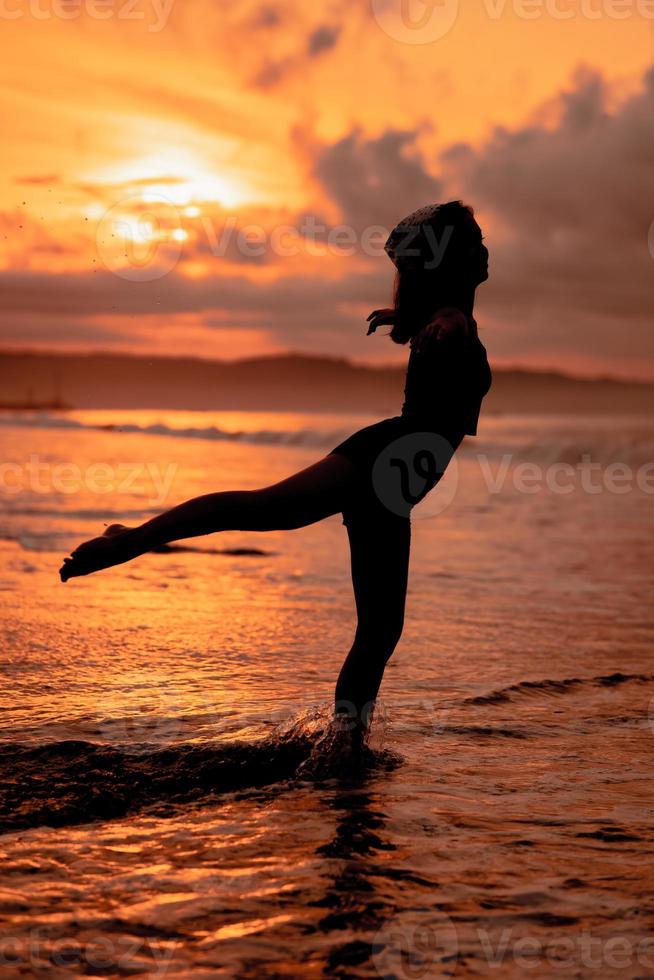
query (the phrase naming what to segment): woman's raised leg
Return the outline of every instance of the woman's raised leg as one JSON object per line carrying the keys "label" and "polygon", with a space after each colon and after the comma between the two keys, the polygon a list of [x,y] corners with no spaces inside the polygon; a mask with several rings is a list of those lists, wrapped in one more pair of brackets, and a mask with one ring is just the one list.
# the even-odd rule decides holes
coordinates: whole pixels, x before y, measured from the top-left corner
{"label": "woman's raised leg", "polygon": [[262,531],[298,528],[317,522],[342,510],[354,478],[354,465],[342,456],[335,454],[325,457],[311,466],[276,484],[255,491],[229,491],[207,494],[185,502],[133,529],[114,525],[102,535],[80,545],[64,563],[60,571],[62,581],[128,561],[146,552],[176,540],[227,530]]}

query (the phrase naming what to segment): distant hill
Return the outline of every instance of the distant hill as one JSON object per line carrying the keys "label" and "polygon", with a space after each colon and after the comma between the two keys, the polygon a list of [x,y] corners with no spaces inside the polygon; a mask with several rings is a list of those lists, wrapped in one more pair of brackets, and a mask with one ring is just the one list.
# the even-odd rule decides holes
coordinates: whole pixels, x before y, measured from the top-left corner
{"label": "distant hill", "polygon": [[[55,402],[59,399],[76,408],[167,408],[197,410],[252,410],[358,412],[386,415],[400,412],[404,373],[403,367],[377,367],[353,364],[344,359],[293,354],[226,362],[174,357],[149,357],[102,353],[76,354],[8,351],[0,352],[0,402],[4,404]],[[495,369],[493,388],[486,402],[486,411],[505,413],[652,413],[654,409],[654,384],[604,379],[582,379],[549,372]]]}

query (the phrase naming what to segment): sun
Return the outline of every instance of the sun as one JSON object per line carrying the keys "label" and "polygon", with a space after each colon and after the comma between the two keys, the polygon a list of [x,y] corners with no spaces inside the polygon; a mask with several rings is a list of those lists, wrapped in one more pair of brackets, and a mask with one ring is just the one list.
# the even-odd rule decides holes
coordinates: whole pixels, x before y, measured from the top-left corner
{"label": "sun", "polygon": [[172,205],[188,208],[201,208],[202,204],[217,204],[227,208],[237,207],[252,197],[252,191],[235,175],[214,170],[190,152],[179,148],[167,148],[139,158],[119,164],[115,164],[93,178],[95,183],[120,190],[125,198],[139,199],[145,204],[166,198]]}
{"label": "sun", "polygon": [[143,188],[142,197],[145,203],[165,197],[173,204],[181,207],[206,203],[217,203],[228,208],[236,207],[245,199],[245,195],[236,186],[233,181],[221,176],[199,170],[174,182],[165,179],[154,181]]}

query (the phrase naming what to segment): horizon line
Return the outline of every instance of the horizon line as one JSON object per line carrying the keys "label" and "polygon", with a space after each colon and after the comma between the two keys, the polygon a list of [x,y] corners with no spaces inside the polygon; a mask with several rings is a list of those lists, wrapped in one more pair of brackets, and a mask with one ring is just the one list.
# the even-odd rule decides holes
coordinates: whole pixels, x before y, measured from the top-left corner
{"label": "horizon line", "polygon": [[[359,360],[327,352],[320,353],[290,349],[273,353],[226,358],[193,354],[155,353],[151,354],[120,349],[110,350],[103,348],[72,348],[63,350],[44,347],[0,345],[0,357],[7,355],[22,355],[58,358],[65,357],[121,357],[136,360],[191,361],[213,364],[232,364],[288,358],[343,363],[352,367],[376,371],[393,370],[402,370],[405,366],[397,362],[375,363]],[[551,375],[573,381],[601,383],[614,383],[632,385],[654,385],[654,377],[644,378],[605,374],[577,374],[560,367],[536,367],[517,364],[493,365],[493,371],[501,374],[514,373],[537,375]]]}

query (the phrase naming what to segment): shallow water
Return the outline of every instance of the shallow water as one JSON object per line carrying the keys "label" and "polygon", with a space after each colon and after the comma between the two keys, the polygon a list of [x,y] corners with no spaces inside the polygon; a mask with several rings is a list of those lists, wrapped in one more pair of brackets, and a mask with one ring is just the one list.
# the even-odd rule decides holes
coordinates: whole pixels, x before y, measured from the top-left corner
{"label": "shallow water", "polygon": [[334,681],[354,628],[346,536],[338,518],[291,533],[221,535],[62,586],[56,577],[60,557],[111,521],[134,522],[196,493],[266,484],[308,464],[365,419],[160,413],[79,413],[71,420],[2,417],[0,430],[4,462],[0,520],[2,646],[0,902],[3,976],[131,975],[215,977],[654,976],[654,904],[650,858],[654,821],[651,787],[654,679],[651,648],[652,429],[646,419],[500,418],[484,420],[481,438],[467,442],[447,478],[416,512],[407,625],[385,678],[369,751],[362,766],[344,764],[327,779],[309,778],[303,765],[323,731]]}

